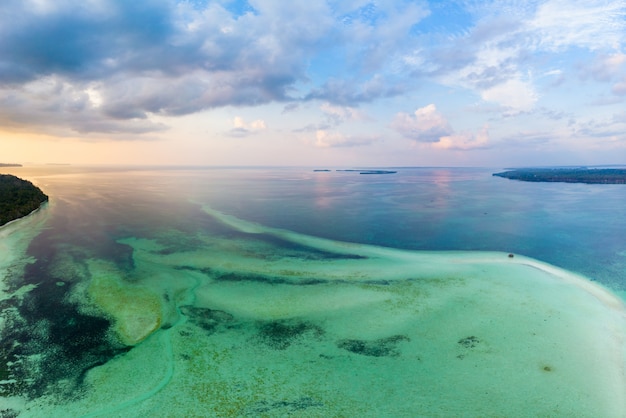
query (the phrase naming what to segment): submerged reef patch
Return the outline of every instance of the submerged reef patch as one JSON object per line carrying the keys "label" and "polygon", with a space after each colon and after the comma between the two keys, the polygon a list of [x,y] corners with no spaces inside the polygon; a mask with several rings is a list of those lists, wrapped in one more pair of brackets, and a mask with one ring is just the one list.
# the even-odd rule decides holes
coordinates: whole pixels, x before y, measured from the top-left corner
{"label": "submerged reef patch", "polygon": [[275,350],[284,350],[301,339],[306,336],[311,336],[317,339],[324,334],[324,330],[320,327],[309,322],[293,320],[280,320],[276,321],[265,322],[259,325],[258,329],[257,339],[265,345]]}
{"label": "submerged reef patch", "polygon": [[59,397],[73,398],[79,395],[85,372],[95,366],[102,364],[121,353],[126,352],[129,348],[114,343],[107,337],[111,322],[105,318],[84,313],[66,297],[71,286],[58,286],[54,280],[46,280],[47,276],[42,271],[41,266],[36,263],[26,268],[26,277],[32,280],[34,275],[43,281],[20,298],[11,298],[8,302],[12,305],[2,310],[3,325],[0,331],[0,350],[3,373],[8,378],[0,383],[0,394],[4,396],[21,395],[31,399],[52,393]]}
{"label": "submerged reef patch", "polygon": [[0,412],[0,417],[5,418],[14,418],[18,417],[20,413],[17,411],[13,409],[1,409]]}
{"label": "submerged reef patch", "polygon": [[253,415],[254,416],[269,414],[276,415],[293,415],[308,409],[318,407],[322,407],[323,403],[311,397],[305,396],[292,400],[275,401],[271,402],[265,401],[261,401],[247,408],[244,415],[249,416]]}
{"label": "submerged reef patch", "polygon": [[125,283],[121,277],[121,273],[112,264],[93,260],[88,263],[92,277],[87,292],[90,301],[114,320],[113,329],[122,344],[130,346],[137,344],[146,338],[160,327],[162,322],[162,306],[161,297],[145,286]]}
{"label": "submerged reef patch", "polygon": [[[300,278],[296,281],[287,279],[280,277],[246,273],[218,273],[214,276],[216,281],[245,282],[256,282],[274,285],[283,284],[287,284],[303,286],[325,284],[329,281],[313,278]],[[284,275],[287,272],[283,272]]]}
{"label": "submerged reef patch", "polygon": [[397,344],[403,341],[407,342],[411,339],[404,335],[395,335],[390,337],[372,340],[345,339],[337,341],[336,345],[340,348],[360,355],[376,357],[396,357],[400,355],[400,351]]}
{"label": "submerged reef patch", "polygon": [[205,308],[201,308],[188,305],[180,306],[180,310],[182,314],[189,318],[190,322],[206,331],[210,334],[212,334],[216,332],[219,326],[234,322],[234,316],[224,311]]}
{"label": "submerged reef patch", "polygon": [[477,337],[473,336],[469,336],[461,339],[456,343],[465,348],[475,348],[480,342],[480,341]]}

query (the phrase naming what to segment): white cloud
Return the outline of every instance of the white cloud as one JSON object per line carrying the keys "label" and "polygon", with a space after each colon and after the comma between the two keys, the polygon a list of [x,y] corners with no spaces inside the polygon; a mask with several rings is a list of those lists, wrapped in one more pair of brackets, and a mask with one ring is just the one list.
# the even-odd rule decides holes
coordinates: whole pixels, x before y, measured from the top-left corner
{"label": "white cloud", "polygon": [[439,113],[434,104],[430,104],[424,107],[418,108],[412,115],[401,112],[397,114],[391,124],[391,127],[406,137],[419,142],[438,142],[442,136],[451,134],[452,130],[444,116]]}
{"label": "white cloud", "polygon": [[531,83],[515,79],[511,79],[499,84],[485,90],[480,94],[484,100],[498,103],[509,110],[505,113],[513,114],[525,111],[530,111],[533,107],[538,98]]}
{"label": "white cloud", "polygon": [[237,116],[233,118],[232,122],[233,128],[227,133],[231,136],[235,136],[239,137],[246,136],[260,132],[266,130],[267,126],[264,120],[259,119],[251,122],[246,122],[243,117]]}
{"label": "white cloud", "polygon": [[359,136],[346,135],[338,132],[330,132],[326,130],[317,130],[316,132],[314,146],[321,148],[342,147],[346,147],[363,146],[371,144],[379,139],[379,137],[371,135]]}
{"label": "white cloud", "polygon": [[431,145],[435,148],[453,150],[466,150],[487,148],[489,144],[489,137],[488,128],[486,125],[480,132],[475,135],[470,133],[454,134],[447,136],[441,137],[439,141]]}
{"label": "white cloud", "polygon": [[[594,53],[602,53],[601,59],[587,71],[596,80],[613,78],[621,72],[624,64],[623,41],[626,30],[626,2],[622,0],[542,0],[528,1],[510,0],[474,1],[470,0],[463,3],[466,9],[475,19],[475,24],[453,37],[427,38],[436,42],[430,49],[414,48],[404,60],[407,65],[414,61],[418,64],[412,70],[419,74],[433,76],[444,85],[461,87],[475,92],[484,99],[502,105],[508,114],[530,111],[538,100],[535,82],[528,74],[545,75],[545,57],[582,50]],[[551,65],[552,74],[560,75],[553,85],[560,83],[573,55],[563,55]]]}
{"label": "white cloud", "polygon": [[438,112],[434,104],[430,104],[424,107],[419,108],[411,115],[404,113],[398,113],[390,126],[407,138],[411,139],[417,142],[428,143],[434,148],[464,150],[483,148],[488,147],[489,137],[486,125],[476,136],[470,133],[455,133],[444,116]]}
{"label": "white cloud", "polygon": [[241,116],[236,116],[233,120],[233,127],[236,129],[243,129],[256,131],[263,130],[267,128],[265,121],[260,119],[247,123]]}
{"label": "white cloud", "polygon": [[319,107],[329,118],[338,123],[347,121],[364,120],[368,117],[361,111],[353,107],[347,106],[341,106],[335,105],[325,102]]}
{"label": "white cloud", "polygon": [[623,38],[624,29],[626,28],[625,17],[626,6],[623,1],[605,0],[550,0],[539,6],[534,17],[529,23],[528,29],[533,32],[537,47],[544,50],[559,51],[573,46],[598,50],[609,48],[619,49]]}

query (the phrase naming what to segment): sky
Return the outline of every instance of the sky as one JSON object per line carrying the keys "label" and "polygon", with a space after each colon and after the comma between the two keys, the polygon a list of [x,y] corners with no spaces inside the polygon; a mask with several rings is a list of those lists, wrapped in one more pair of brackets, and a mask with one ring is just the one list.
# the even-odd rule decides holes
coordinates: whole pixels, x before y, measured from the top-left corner
{"label": "sky", "polygon": [[332,167],[387,166],[471,166],[590,165],[626,163],[626,0],[379,0],[1,0],[0,5],[0,162],[31,163],[188,165],[266,165]]}

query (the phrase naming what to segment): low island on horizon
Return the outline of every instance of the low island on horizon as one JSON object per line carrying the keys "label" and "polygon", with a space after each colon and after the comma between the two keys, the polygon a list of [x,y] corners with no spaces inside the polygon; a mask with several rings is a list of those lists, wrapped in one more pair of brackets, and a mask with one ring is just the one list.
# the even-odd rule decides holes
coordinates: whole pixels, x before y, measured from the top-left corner
{"label": "low island on horizon", "polygon": [[37,209],[43,204],[48,201],[48,196],[40,189],[28,181],[12,175],[4,174],[0,174],[0,227],[12,221],[25,216]]}
{"label": "low island on horizon", "polygon": [[[375,174],[394,174],[398,172],[396,171],[376,169],[337,169],[336,172],[357,172],[360,174],[368,175]],[[330,172],[333,170],[327,169],[315,169],[312,171],[317,172]]]}
{"label": "low island on horizon", "polygon": [[588,168],[582,167],[580,168],[528,168],[518,169],[492,174],[495,176],[506,178],[513,180],[532,182],[558,182],[575,183],[598,184],[626,184],[626,169],[620,168]]}

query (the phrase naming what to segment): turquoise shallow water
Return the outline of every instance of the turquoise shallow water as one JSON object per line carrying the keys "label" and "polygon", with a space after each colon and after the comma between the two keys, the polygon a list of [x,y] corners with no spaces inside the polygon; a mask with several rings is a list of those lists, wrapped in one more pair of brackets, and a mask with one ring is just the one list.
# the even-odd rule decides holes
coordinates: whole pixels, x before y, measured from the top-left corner
{"label": "turquoise shallow water", "polygon": [[624,187],[520,183],[492,177],[489,169],[398,169],[395,175],[361,176],[353,172],[316,173],[307,169],[146,169],[48,167],[24,169],[21,173],[52,197],[44,210],[3,230],[3,283],[0,364],[0,405],[6,412],[30,416],[460,416],[599,416],[621,416],[624,412],[624,312],[620,301],[587,279],[521,255],[530,256],[585,275],[617,291],[624,289],[625,226]]}

